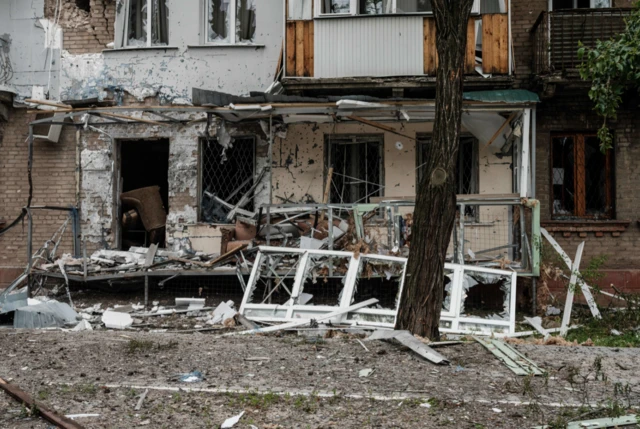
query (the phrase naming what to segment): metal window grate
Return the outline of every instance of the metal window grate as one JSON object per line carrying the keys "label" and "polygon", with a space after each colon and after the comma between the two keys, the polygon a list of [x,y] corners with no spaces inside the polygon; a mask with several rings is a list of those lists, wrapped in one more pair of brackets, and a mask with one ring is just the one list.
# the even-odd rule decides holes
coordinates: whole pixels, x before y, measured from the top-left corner
{"label": "metal window grate", "polygon": [[[237,204],[245,193],[249,191],[253,184],[250,178],[255,177],[255,139],[251,137],[237,137],[232,140],[232,145],[225,150],[215,139],[202,140],[200,147],[200,175],[202,195],[201,220],[208,222],[226,222],[225,210],[216,210],[211,196],[214,195],[232,205]],[[253,210],[253,202],[249,202],[244,209]]]}
{"label": "metal window grate", "polygon": [[359,136],[328,136],[328,143],[329,147],[327,165],[334,168],[330,198],[331,203],[368,203],[370,197],[382,195],[383,181],[383,136]]}

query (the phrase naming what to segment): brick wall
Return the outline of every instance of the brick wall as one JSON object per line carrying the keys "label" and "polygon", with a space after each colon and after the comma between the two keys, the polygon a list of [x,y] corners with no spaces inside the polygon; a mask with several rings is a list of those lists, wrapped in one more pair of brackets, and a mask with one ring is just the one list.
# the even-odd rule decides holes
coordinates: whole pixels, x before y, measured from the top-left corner
{"label": "brick wall", "polygon": [[541,12],[546,11],[548,6],[548,0],[538,0],[522,1],[516,0],[511,2],[512,14],[512,42],[514,54],[514,75],[516,79],[515,87],[528,87],[531,75],[531,70],[533,54],[533,49],[530,31]]}
{"label": "brick wall", "polygon": [[[73,54],[98,53],[105,49],[107,44],[114,41],[115,6],[116,0],[88,0],[89,6],[89,12],[77,6],[76,0],[62,0],[59,15],[59,23],[63,30],[63,48]],[[45,16],[51,20],[55,20],[57,0],[45,0]]]}
{"label": "brick wall", "polygon": [[[75,139],[73,129],[67,128],[63,133],[58,143],[52,143],[36,141],[34,145],[33,166],[33,197],[32,206],[44,205],[69,206],[75,204]],[[28,123],[35,119],[35,115],[27,114],[25,110],[11,110],[10,119],[6,126],[4,136],[0,142],[0,218],[4,218],[9,222],[16,218],[26,204],[29,191],[27,171],[28,149]],[[27,259],[27,223],[25,218],[24,225],[18,225],[0,237],[0,288],[11,280],[16,270],[24,269]],[[34,251],[40,248],[64,222],[67,217],[66,213],[50,211],[36,211],[33,217],[33,245]],[[72,251],[71,223],[69,224],[58,254]],[[10,273],[3,276],[2,271]]]}
{"label": "brick wall", "polygon": [[[602,283],[607,286],[612,282],[619,286],[629,289],[640,289],[639,276],[632,271],[640,269],[640,230],[638,222],[640,218],[640,196],[637,191],[640,174],[640,124],[637,119],[639,113],[636,101],[628,103],[620,112],[617,120],[611,122],[610,127],[615,135],[615,203],[617,220],[627,220],[631,222],[625,231],[616,236],[612,233],[605,232],[600,236],[593,232],[583,233],[556,233],[555,238],[573,260],[579,242],[586,241],[582,266],[585,267],[594,256],[607,256],[607,261],[602,267],[608,274]],[[601,124],[601,120],[591,109],[592,104],[584,90],[580,92],[561,94],[550,100],[544,100],[538,107],[536,150],[536,194],[541,203],[541,216],[543,222],[551,219],[552,202],[550,192],[551,181],[550,164],[550,133],[560,131],[584,131],[597,130]]]}

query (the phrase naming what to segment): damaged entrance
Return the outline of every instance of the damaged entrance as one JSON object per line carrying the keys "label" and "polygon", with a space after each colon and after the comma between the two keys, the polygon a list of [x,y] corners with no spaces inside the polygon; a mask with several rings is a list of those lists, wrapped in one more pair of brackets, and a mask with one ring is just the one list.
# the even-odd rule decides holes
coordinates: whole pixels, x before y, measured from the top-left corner
{"label": "damaged entrance", "polygon": [[147,246],[154,243],[163,246],[165,239],[165,224],[169,206],[168,197],[169,140],[165,139],[153,140],[119,141],[120,170],[119,179],[119,192],[120,248],[127,249],[133,246]]}

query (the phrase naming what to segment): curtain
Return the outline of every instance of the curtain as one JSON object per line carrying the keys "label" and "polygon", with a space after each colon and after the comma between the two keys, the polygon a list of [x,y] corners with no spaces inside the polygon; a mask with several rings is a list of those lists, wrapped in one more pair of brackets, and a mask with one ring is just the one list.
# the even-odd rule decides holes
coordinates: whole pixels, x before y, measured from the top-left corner
{"label": "curtain", "polygon": [[255,0],[237,0],[237,14],[236,18],[237,22],[237,42],[251,42],[254,38],[256,26]]}
{"label": "curtain", "polygon": [[130,0],[129,5],[128,28],[127,40],[126,44],[129,46],[142,46],[146,45],[146,0]]}
{"label": "curtain", "polygon": [[152,0],[152,45],[167,45],[169,40],[168,33],[168,17],[166,0]]}

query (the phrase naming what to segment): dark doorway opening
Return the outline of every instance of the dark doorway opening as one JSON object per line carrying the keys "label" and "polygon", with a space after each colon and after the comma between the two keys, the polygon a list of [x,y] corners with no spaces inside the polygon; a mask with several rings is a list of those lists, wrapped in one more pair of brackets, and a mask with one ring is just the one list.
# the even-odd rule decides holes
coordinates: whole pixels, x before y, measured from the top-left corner
{"label": "dark doorway opening", "polygon": [[[133,246],[147,246],[152,243],[156,243],[164,247],[164,230],[149,231],[150,220],[146,222],[142,217],[151,218],[154,224],[158,224],[158,219],[165,219],[168,212],[169,206],[168,170],[169,166],[169,139],[160,139],[157,140],[120,141],[120,190],[122,194],[138,190],[143,188],[158,187],[161,201],[162,209],[159,209],[160,204],[150,204],[153,196],[143,195],[141,201],[146,207],[134,207],[121,202],[121,241],[123,250]],[[158,210],[164,210],[164,213],[157,213]],[[159,194],[156,189],[155,195]]]}

